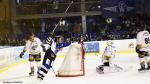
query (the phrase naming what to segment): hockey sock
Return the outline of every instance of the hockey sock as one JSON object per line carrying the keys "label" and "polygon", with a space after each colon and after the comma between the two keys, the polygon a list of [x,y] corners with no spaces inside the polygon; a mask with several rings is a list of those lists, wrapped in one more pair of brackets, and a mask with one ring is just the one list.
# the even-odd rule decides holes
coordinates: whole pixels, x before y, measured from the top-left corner
{"label": "hockey sock", "polygon": [[41,67],[40,62],[39,60],[38,62],[36,62],[37,67],[38,71],[39,71]]}
{"label": "hockey sock", "polygon": [[34,72],[34,62],[31,62],[30,60],[30,64],[31,72]]}
{"label": "hockey sock", "polygon": [[140,62],[141,68],[145,68],[145,58],[143,57],[138,59],[140,59]]}
{"label": "hockey sock", "polygon": [[43,62],[43,64],[38,72],[38,77],[42,77],[42,79],[45,75],[45,73],[46,75],[51,67],[51,61],[47,58],[45,58]]}
{"label": "hockey sock", "polygon": [[34,72],[34,67],[31,67],[31,72]]}
{"label": "hockey sock", "polygon": [[146,56],[145,59],[146,57],[147,66],[150,67],[150,56]]}
{"label": "hockey sock", "polygon": [[30,61],[30,67],[34,67],[34,62],[32,61]]}

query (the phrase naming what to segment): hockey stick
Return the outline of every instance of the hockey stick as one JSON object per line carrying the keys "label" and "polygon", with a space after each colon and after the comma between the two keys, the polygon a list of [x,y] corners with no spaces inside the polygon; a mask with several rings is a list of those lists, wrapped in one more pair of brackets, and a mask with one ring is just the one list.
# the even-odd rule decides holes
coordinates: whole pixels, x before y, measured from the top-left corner
{"label": "hockey stick", "polygon": [[[60,22],[63,18],[61,17],[60,19],[51,33],[51,36],[50,37],[53,35],[58,26]],[[68,6],[64,13],[68,13],[67,12],[73,3],[73,1],[71,1],[71,2]],[[56,77],[56,73],[53,67],[52,67],[54,63],[54,60],[51,66],[52,69],[54,74],[55,74]],[[52,40],[52,39],[51,38],[51,40]]]}
{"label": "hockey stick", "polygon": [[117,70],[125,70],[123,68],[116,64],[113,64],[114,68]]}
{"label": "hockey stick", "polygon": [[[50,44],[51,46],[52,36],[57,28],[60,22],[63,18],[61,17],[60,19],[53,30],[52,31],[50,37],[48,37],[46,42]],[[71,2],[68,6],[64,13],[68,13],[67,12],[73,3],[73,1],[71,1]],[[57,75],[53,67],[54,63],[54,60],[51,65],[51,67],[55,76],[57,76]]]}
{"label": "hockey stick", "polygon": [[[51,35],[53,35],[58,26],[60,22],[63,18],[61,17],[60,19],[51,33]],[[71,1],[71,2],[68,6],[64,13],[68,13],[67,12],[73,3],[73,1]]]}
{"label": "hockey stick", "polygon": [[[60,22],[63,18],[61,17],[60,19],[50,34],[50,38],[49,36],[46,41],[49,45],[51,43],[52,37]],[[71,1],[71,2],[68,6],[64,13],[68,13],[67,12],[73,3],[73,1]]]}

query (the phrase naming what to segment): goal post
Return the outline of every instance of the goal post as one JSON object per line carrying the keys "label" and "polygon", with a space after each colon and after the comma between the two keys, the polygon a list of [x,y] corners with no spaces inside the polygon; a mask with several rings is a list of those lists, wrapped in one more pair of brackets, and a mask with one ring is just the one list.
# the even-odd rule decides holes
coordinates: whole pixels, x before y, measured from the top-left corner
{"label": "goal post", "polygon": [[84,50],[83,45],[82,43],[78,44],[80,43],[74,43],[70,45],[68,50],[62,63],[59,69],[58,68],[58,72],[56,76],[59,77],[70,77],[83,76],[85,75],[84,62]]}

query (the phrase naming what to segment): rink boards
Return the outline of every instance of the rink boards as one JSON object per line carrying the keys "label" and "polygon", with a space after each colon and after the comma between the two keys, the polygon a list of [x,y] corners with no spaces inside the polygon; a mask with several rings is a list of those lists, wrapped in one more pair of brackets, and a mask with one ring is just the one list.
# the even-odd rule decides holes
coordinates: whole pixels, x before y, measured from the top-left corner
{"label": "rink boards", "polygon": [[[17,65],[18,64],[22,63],[27,61],[28,56],[28,52],[27,54],[26,52],[22,59],[19,58],[19,55],[23,49],[23,46],[16,46],[18,47],[1,48],[0,51],[0,73],[8,69],[9,68],[10,68]],[[117,53],[124,54],[135,53],[135,49],[136,41],[135,39],[128,39],[124,40],[114,40],[112,41],[114,44],[116,48],[117,52]],[[102,54],[106,46],[106,42],[108,41],[93,41],[91,42],[85,42],[85,43],[84,47],[85,45],[86,56],[97,56]],[[64,57],[66,52],[68,51],[69,46],[64,48],[59,52],[57,57],[59,58],[60,57]]]}

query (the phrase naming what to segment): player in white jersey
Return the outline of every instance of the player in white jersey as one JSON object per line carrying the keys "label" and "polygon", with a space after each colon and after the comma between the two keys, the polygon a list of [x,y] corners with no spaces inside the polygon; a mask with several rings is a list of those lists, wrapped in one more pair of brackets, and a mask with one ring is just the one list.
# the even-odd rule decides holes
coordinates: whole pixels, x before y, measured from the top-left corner
{"label": "player in white jersey", "polygon": [[[149,70],[150,68],[150,35],[148,31],[144,30],[139,32],[138,32],[137,36],[137,40],[136,51],[138,54],[138,56],[140,60],[140,64],[141,68],[137,70],[141,71],[144,70]],[[147,65],[147,69],[146,67]]]}
{"label": "player in white jersey", "polygon": [[40,65],[41,57],[42,47],[45,52],[46,50],[44,46],[39,38],[35,37],[33,33],[30,33],[27,39],[28,39],[26,42],[26,43],[23,50],[20,55],[20,58],[22,58],[25,52],[28,52],[29,54],[29,59],[31,72],[29,74],[30,76],[34,75],[34,61],[36,61],[37,67],[37,69],[40,69]]}
{"label": "player in white jersey", "polygon": [[96,67],[96,71],[99,73],[104,73],[103,70],[104,72],[104,67],[110,67],[111,59],[115,57],[115,54],[116,50],[114,45],[113,47],[113,42],[109,41],[108,40],[107,45],[102,56],[102,59],[103,65],[98,65],[100,66]]}

